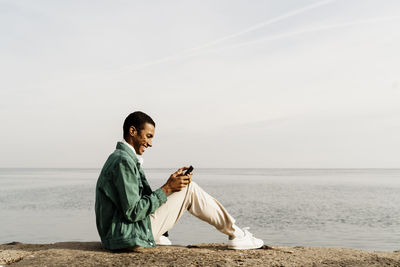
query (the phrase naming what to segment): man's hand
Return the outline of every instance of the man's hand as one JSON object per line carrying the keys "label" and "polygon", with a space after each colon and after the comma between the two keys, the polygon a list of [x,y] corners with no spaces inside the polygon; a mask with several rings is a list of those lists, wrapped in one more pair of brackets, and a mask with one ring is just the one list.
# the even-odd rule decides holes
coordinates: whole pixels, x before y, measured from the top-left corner
{"label": "man's hand", "polygon": [[191,181],[192,172],[185,176],[184,173],[189,167],[184,167],[179,169],[174,173],[172,174],[164,186],[161,187],[163,191],[167,194],[174,192],[180,191],[190,183]]}

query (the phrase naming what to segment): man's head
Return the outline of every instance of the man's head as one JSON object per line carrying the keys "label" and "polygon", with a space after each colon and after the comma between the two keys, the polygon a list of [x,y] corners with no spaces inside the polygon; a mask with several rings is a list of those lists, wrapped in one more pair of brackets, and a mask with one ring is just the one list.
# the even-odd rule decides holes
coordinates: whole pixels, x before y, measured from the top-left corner
{"label": "man's head", "polygon": [[155,123],[150,116],[140,111],[136,111],[128,115],[124,122],[123,127],[123,133],[125,141],[132,145],[138,155],[142,155],[147,147],[152,147],[152,139],[154,136],[155,127]]}

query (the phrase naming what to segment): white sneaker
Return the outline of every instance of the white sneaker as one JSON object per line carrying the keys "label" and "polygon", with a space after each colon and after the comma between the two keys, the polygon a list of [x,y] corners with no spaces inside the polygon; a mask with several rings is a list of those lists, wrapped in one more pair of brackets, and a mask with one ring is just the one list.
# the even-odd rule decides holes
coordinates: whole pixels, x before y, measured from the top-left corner
{"label": "white sneaker", "polygon": [[156,245],[172,245],[172,243],[169,239],[168,237],[162,235],[159,239],[155,241],[156,243]]}
{"label": "white sneaker", "polygon": [[255,238],[248,230],[250,228],[243,228],[244,236],[245,237],[237,237],[233,239],[228,241],[228,248],[237,250],[242,249],[254,249],[261,248],[264,244],[263,240]]}

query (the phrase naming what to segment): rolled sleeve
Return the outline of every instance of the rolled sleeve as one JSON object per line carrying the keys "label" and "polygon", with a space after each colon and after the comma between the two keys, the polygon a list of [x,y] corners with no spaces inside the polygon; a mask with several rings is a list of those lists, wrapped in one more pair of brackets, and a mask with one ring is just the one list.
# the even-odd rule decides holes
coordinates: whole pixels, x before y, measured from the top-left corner
{"label": "rolled sleeve", "polygon": [[167,197],[165,193],[162,189],[163,188],[160,188],[152,192],[159,198],[159,199],[162,204],[163,204],[167,201]]}

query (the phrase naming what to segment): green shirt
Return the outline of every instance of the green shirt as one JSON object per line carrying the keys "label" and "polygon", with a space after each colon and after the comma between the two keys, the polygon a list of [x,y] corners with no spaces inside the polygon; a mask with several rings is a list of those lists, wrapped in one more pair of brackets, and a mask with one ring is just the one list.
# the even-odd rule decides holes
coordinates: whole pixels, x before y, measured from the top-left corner
{"label": "green shirt", "polygon": [[95,208],[97,229],[104,247],[111,250],[131,247],[136,245],[146,247],[155,247],[155,242],[153,237],[149,215],[155,212],[156,209],[166,202],[167,198],[164,192],[161,188],[154,191],[151,190],[144,173],[136,157],[131,149],[125,144],[118,142],[115,150],[108,158],[102,169],[96,185],[96,199]]}

